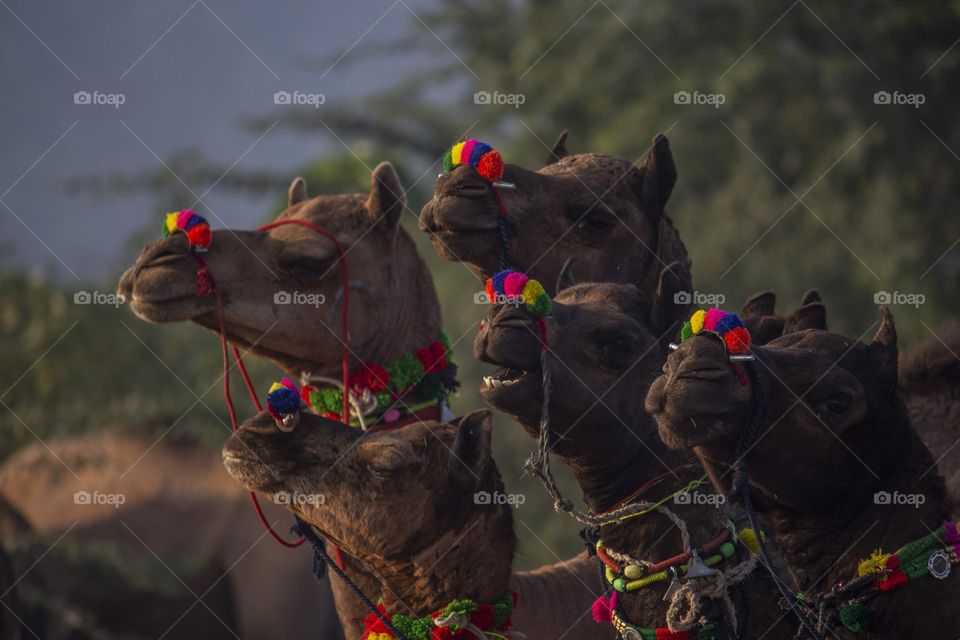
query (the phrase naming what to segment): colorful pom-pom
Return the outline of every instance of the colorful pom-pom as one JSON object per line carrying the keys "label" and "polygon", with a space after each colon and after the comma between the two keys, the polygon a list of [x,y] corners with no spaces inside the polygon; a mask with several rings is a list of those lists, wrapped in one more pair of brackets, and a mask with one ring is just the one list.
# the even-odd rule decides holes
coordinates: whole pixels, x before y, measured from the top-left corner
{"label": "colorful pom-pom", "polygon": [[751,344],[751,337],[747,329],[743,327],[736,327],[722,335],[729,354],[744,354],[749,351]]}
{"label": "colorful pom-pom", "polygon": [[684,323],[681,330],[681,341],[685,341],[693,337],[698,332],[693,329],[692,320]]}
{"label": "colorful pom-pom", "polygon": [[716,331],[717,322],[726,315],[726,312],[718,308],[710,308],[706,312],[703,329],[710,331]]}
{"label": "colorful pom-pom", "polygon": [[525,274],[518,272],[510,272],[503,280],[503,285],[504,293],[509,296],[518,296],[522,294],[523,290],[529,279]]}
{"label": "colorful pom-pom", "polygon": [[691,331],[693,335],[698,334],[704,327],[704,322],[706,314],[705,310],[697,310],[691,317],[689,322],[691,327]]}
{"label": "colorful pom-pom", "polygon": [[283,415],[297,413],[301,405],[301,395],[295,384],[285,377],[279,382],[272,384],[267,395],[267,404],[272,413]]}
{"label": "colorful pom-pom", "polygon": [[490,145],[472,138],[456,144],[444,155],[443,162],[444,170],[448,172],[457,166],[466,165],[473,167],[485,179],[491,182],[498,180],[503,176],[504,165],[500,154]]}
{"label": "colorful pom-pom", "polygon": [[523,304],[525,309],[533,315],[544,316],[550,313],[552,306],[552,301],[540,283],[519,272],[506,270],[493,275],[487,282],[485,287],[489,301],[494,304],[500,304],[511,299],[517,304]]}
{"label": "colorful pom-pom", "polygon": [[729,354],[746,354],[750,349],[752,342],[750,334],[737,314],[729,313],[718,308],[711,308],[707,310],[697,310],[683,326],[681,330],[681,341],[686,341],[704,331],[715,333],[721,337]]}
{"label": "colorful pom-pom", "polygon": [[178,212],[173,212],[166,214],[163,227],[163,235],[168,237],[179,230],[185,233],[191,246],[200,250],[207,250],[212,240],[212,233],[206,220],[191,210],[184,209]]}

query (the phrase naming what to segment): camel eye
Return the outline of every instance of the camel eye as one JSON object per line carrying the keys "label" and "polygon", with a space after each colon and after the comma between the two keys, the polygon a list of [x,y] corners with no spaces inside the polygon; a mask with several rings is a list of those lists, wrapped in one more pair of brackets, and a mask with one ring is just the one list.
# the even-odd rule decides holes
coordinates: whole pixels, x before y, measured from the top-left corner
{"label": "camel eye", "polygon": [[843,394],[836,394],[826,399],[820,406],[832,415],[841,415],[847,412],[850,408],[852,404],[852,398]]}
{"label": "camel eye", "polygon": [[600,350],[600,360],[603,365],[610,368],[620,368],[629,361],[631,353],[630,343],[625,339],[621,337],[616,337],[603,341]]}
{"label": "camel eye", "polygon": [[615,220],[600,212],[590,212],[580,219],[577,225],[578,230],[583,231],[597,233],[604,232],[615,226]]}
{"label": "camel eye", "polygon": [[334,261],[326,258],[320,258],[309,256],[300,256],[298,257],[281,261],[280,266],[294,278],[303,279],[318,279],[323,277],[329,273],[334,266]]}

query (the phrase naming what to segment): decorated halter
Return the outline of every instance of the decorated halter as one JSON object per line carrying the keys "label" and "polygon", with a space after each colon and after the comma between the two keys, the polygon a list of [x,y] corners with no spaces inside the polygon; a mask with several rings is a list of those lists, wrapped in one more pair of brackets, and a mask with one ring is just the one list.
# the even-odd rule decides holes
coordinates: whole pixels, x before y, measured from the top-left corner
{"label": "decorated halter", "polygon": [[179,231],[185,233],[192,249],[199,252],[207,251],[212,239],[212,235],[209,224],[203,217],[188,209],[177,212],[169,212],[164,219],[163,232],[164,237],[170,236]]}
{"label": "decorated halter", "polygon": [[[382,603],[377,605],[378,616],[372,613],[365,619],[361,640],[473,640],[523,638],[523,634],[511,631],[513,611],[518,597],[516,591],[509,591],[494,603],[478,603],[470,599],[458,599],[427,616],[413,617],[398,613],[390,614]],[[388,628],[383,621],[387,617],[394,629]]]}
{"label": "decorated halter", "polygon": [[[752,343],[750,334],[737,314],[724,311],[718,308],[711,308],[707,310],[697,310],[683,326],[681,330],[681,343],[696,336],[711,333],[720,337],[726,347],[730,361],[751,361],[755,359],[749,352]],[[670,344],[670,348],[674,350],[678,348],[678,344]]]}
{"label": "decorated halter", "polygon": [[498,190],[503,189],[515,189],[517,185],[503,180],[504,164],[500,153],[490,145],[481,141],[471,138],[456,144],[443,156],[443,167],[445,172],[449,172],[459,166],[469,166],[475,169],[482,178],[489,182],[492,188],[492,193],[498,204],[499,212],[498,226],[501,240],[500,257],[500,263],[501,269],[506,269],[509,265],[509,222],[506,217],[506,209]]}
{"label": "decorated halter", "polygon": [[552,308],[552,301],[540,283],[520,272],[512,270],[504,270],[496,274],[487,280],[485,287],[487,299],[491,304],[509,304],[520,306],[533,315],[541,318],[549,314]]}
{"label": "decorated halter", "polygon": [[279,382],[272,383],[267,395],[267,409],[276,422],[278,427],[285,432],[291,432],[299,422],[300,411],[303,405],[300,393],[295,383],[285,377]]}

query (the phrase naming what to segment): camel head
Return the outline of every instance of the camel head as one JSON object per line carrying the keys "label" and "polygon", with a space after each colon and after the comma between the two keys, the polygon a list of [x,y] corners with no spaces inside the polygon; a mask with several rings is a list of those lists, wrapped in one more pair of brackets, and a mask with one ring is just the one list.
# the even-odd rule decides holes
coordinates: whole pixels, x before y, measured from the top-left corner
{"label": "camel head", "polygon": [[[899,452],[906,451],[905,434],[911,432],[903,404],[897,393],[897,362],[896,331],[891,313],[881,306],[882,322],[872,342],[866,345],[842,335],[816,329],[806,329],[787,334],[753,350],[755,378],[762,392],[759,396],[742,363],[731,363],[724,345],[715,334],[703,334],[687,339],[668,357],[662,375],[652,384],[646,399],[646,409],[656,420],[661,438],[672,448],[694,450],[714,479],[726,474],[743,450],[751,482],[764,495],[792,508],[808,512],[832,508],[837,502],[860,498],[895,464]],[[750,422],[756,425],[754,434],[744,430]]]}
{"label": "camel head", "polygon": [[750,333],[753,345],[763,345],[782,335],[809,328],[827,330],[826,310],[818,290],[810,289],[801,298],[801,306],[788,315],[783,316],[776,313],[776,294],[772,291],[766,291],[751,295],[741,308],[739,316]]}
{"label": "camel head", "polygon": [[[419,422],[400,429],[363,431],[311,414],[302,414],[294,431],[287,433],[279,430],[270,414],[263,413],[246,422],[223,446],[223,459],[228,472],[249,490],[284,498],[277,500],[350,555],[363,560],[377,575],[389,570],[383,563],[412,563],[428,574],[445,572],[448,564],[457,578],[451,583],[462,591],[454,597],[498,598],[507,586],[515,543],[510,506],[476,503],[476,492],[504,491],[498,472],[491,458],[492,419],[489,411],[476,411],[451,423]],[[418,571],[408,566],[403,570],[412,574]],[[475,593],[490,586],[491,593]],[[488,544],[497,548],[487,554]]]}
{"label": "camel head", "polygon": [[[266,231],[215,229],[209,251],[203,254],[222,297],[224,319],[228,340],[274,361],[291,375],[305,369],[323,373],[335,371],[339,361],[342,302],[341,265],[333,242],[312,230],[294,225],[285,225]],[[439,309],[430,274],[407,233],[398,227],[406,196],[391,164],[382,162],[373,172],[370,194],[328,195],[309,198],[303,178],[296,178],[290,186],[288,206],[276,220],[305,220],[331,232],[345,249],[350,281],[349,302],[352,359],[390,361],[415,344],[417,349],[434,341],[440,330]],[[218,332],[215,295],[197,296],[195,282],[198,265],[183,233],[176,233],[145,246],[134,265],[124,273],[117,288],[140,318],[155,323],[191,321]],[[411,343],[393,339],[398,334]]]}
{"label": "camel head", "polygon": [[[512,164],[505,165],[503,180],[517,185],[515,190],[499,189],[509,223],[510,266],[551,287],[556,281],[567,256],[577,255],[575,268],[582,281],[635,283],[649,293],[656,288],[657,276],[664,265],[676,261],[688,267],[687,253],[664,209],[677,177],[667,138],[658,134],[643,166],[637,167],[631,161],[600,154],[567,155],[564,131],[550,153],[546,165],[535,171]],[[466,262],[484,280],[500,270],[499,206],[492,186],[472,166],[462,165],[438,177],[433,198],[421,209],[420,228],[428,233],[437,254],[446,260]]]}
{"label": "camel head", "polygon": [[[671,338],[675,335],[686,312],[685,306],[674,304],[674,292],[689,290],[689,275],[684,267],[675,263],[661,273],[657,293],[652,299],[632,284],[593,283],[572,285],[562,277],[550,316],[545,319],[550,350],[551,395],[550,409],[553,450],[572,466],[584,485],[583,474],[593,475],[602,470],[619,469],[651,446],[646,441],[662,447],[656,439],[655,426],[638,400],[661,369]],[[475,357],[500,367],[493,375],[485,377],[480,396],[489,406],[515,417],[534,439],[538,435],[543,399],[540,335],[535,318],[521,307],[494,304],[474,343]],[[607,474],[605,486],[615,481]]]}

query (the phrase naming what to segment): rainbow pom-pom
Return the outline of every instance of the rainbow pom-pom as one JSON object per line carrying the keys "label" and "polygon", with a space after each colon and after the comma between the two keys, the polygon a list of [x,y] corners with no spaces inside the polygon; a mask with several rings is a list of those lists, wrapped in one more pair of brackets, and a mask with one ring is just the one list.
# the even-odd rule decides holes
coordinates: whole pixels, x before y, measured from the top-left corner
{"label": "rainbow pom-pom", "polygon": [[267,396],[267,406],[271,414],[287,415],[299,412],[301,404],[300,392],[295,383],[285,377],[279,382],[273,383],[269,389]]}
{"label": "rainbow pom-pom", "polygon": [[552,306],[551,299],[539,282],[518,271],[506,270],[496,274],[487,281],[485,289],[489,300],[494,304],[522,304],[529,313],[538,316],[545,316],[550,313]]}
{"label": "rainbow pom-pom", "polygon": [[723,340],[730,354],[745,354],[749,351],[751,344],[751,337],[749,332],[744,326],[737,314],[729,313],[718,308],[712,308],[706,311],[698,310],[692,315],[689,321],[685,322],[681,330],[681,341],[685,341],[703,332],[717,333]]}
{"label": "rainbow pom-pom", "polygon": [[498,180],[503,176],[504,164],[498,151],[488,144],[472,138],[456,144],[446,153],[443,159],[444,170],[448,172],[457,166],[466,165],[473,167],[482,177],[491,182]]}
{"label": "rainbow pom-pom", "polygon": [[180,211],[166,214],[163,227],[163,236],[169,236],[178,231],[185,233],[191,246],[199,250],[204,251],[208,249],[212,239],[212,234],[208,223],[203,217],[190,210],[185,209]]}

